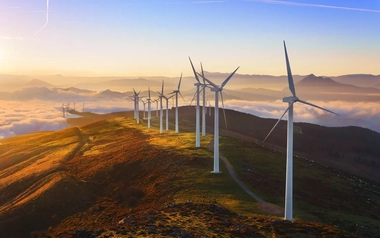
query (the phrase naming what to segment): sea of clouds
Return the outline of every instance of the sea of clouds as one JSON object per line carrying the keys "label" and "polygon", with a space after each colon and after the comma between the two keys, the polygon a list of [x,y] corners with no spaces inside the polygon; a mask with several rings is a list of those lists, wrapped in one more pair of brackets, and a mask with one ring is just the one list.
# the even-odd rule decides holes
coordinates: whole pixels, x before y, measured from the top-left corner
{"label": "sea of clouds", "polygon": [[[10,101],[0,100],[0,139],[22,134],[39,131],[47,131],[64,129],[68,127],[66,120],[62,115],[61,101],[34,100],[22,101]],[[380,132],[380,106],[375,102],[346,102],[340,101],[322,102],[314,101],[310,103],[329,109],[341,115],[339,116],[299,103],[294,104],[294,120],[297,122],[306,122],[330,127],[355,126],[359,126]],[[224,102],[226,108],[235,110],[251,114],[265,118],[273,118],[277,119],[281,117],[288,105],[281,100],[273,101],[255,101],[229,100]],[[133,110],[133,102],[129,99],[117,98],[119,99],[92,98],[81,98],[84,102],[84,110],[87,112],[100,113],[106,113]],[[82,111],[83,106],[83,102],[77,102],[75,106],[77,111]],[[152,103],[152,110],[155,110],[156,104]],[[72,101],[69,108],[73,108],[74,105]],[[144,107],[141,102],[140,111]],[[186,105],[182,101],[179,105]],[[74,117],[72,114],[68,117]],[[283,119],[286,120],[286,114]],[[212,107],[214,102],[211,102]]]}
{"label": "sea of clouds", "polygon": [[[61,105],[61,102],[53,101],[32,100],[26,101],[8,101],[0,100],[0,139],[23,134],[40,131],[50,131],[63,129],[69,126],[63,116]],[[109,100],[99,99],[94,99],[85,101],[84,108],[86,112],[103,113],[131,110],[133,103],[126,100],[118,99]],[[76,103],[76,110],[81,112],[83,108],[83,103]],[[69,108],[73,109],[73,103],[71,103]],[[66,117],[76,117],[73,115],[69,115]]]}

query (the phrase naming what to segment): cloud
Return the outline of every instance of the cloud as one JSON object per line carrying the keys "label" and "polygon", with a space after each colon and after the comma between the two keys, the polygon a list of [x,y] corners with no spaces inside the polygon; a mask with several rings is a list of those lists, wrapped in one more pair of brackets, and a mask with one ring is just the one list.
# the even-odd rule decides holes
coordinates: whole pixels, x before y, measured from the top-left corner
{"label": "cloud", "polygon": [[[67,127],[66,119],[62,117],[61,100],[37,100],[17,101],[9,100],[5,101],[0,100],[0,138],[4,138],[17,135],[38,131],[63,129]],[[340,117],[309,106],[297,102],[294,107],[294,120],[297,122],[306,122],[330,127],[353,126],[368,128],[375,131],[380,132],[380,108],[377,102],[354,102],[334,101],[330,102],[310,101],[312,103],[328,109],[340,114]],[[76,110],[81,112],[83,107],[83,101],[85,112],[102,113],[125,111],[133,110],[133,101],[129,99],[117,98],[113,99],[99,98],[95,98],[90,95],[88,96],[80,95],[76,98],[75,94],[69,93],[70,103],[70,107],[73,108],[73,102],[76,102]],[[286,109],[288,105],[281,100],[273,101],[255,101],[233,100],[225,100],[225,106],[226,108],[251,114],[264,118],[271,118],[278,119]],[[156,103],[152,102],[152,110],[156,109]],[[180,101],[180,105],[188,105],[188,102],[184,103]],[[142,102],[139,110],[143,109]],[[213,107],[215,103],[211,101]],[[170,99],[170,107],[172,106]],[[286,120],[286,115],[283,120]]]}
{"label": "cloud", "polygon": [[[66,128],[69,126],[66,121],[66,119],[62,117],[62,113],[61,102],[36,100],[22,101],[0,101],[0,113],[3,117],[0,117],[0,139],[23,134],[40,131],[45,131],[58,130]],[[85,101],[85,112],[104,113],[132,110],[133,106],[133,102],[129,100],[116,99],[110,100],[112,99],[103,100],[105,99],[93,99],[90,101]],[[82,103],[76,103],[76,108],[78,111],[82,111],[83,105]],[[71,103],[71,108],[73,108],[73,103]]]}
{"label": "cloud", "polygon": [[303,3],[293,2],[289,1],[271,0],[245,0],[244,1],[253,2],[270,3],[268,4],[286,5],[293,6],[306,7],[321,8],[336,9],[343,10],[356,11],[367,12],[380,13],[380,10],[372,9],[356,8],[340,6],[326,5],[321,4]]}
{"label": "cloud", "polygon": [[[297,102],[294,106],[294,122],[306,122],[330,127],[357,126],[367,128],[375,131],[380,132],[380,108],[377,102],[355,102],[333,101],[330,102],[314,101],[312,103],[340,114],[340,117],[332,114]],[[288,106],[288,104],[278,100],[273,102],[265,101],[253,101],[229,100],[225,102],[226,108],[232,109],[265,118],[270,118],[279,119]],[[288,117],[285,115],[284,120]]]}

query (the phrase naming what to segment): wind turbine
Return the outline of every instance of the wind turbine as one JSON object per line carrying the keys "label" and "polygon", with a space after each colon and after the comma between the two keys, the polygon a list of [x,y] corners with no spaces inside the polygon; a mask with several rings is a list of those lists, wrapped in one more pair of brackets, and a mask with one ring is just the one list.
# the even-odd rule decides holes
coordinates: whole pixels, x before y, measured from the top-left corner
{"label": "wind turbine", "polygon": [[62,106],[63,118],[65,118],[65,106],[63,102],[62,101],[62,105],[61,108]]}
{"label": "wind turbine", "polygon": [[136,119],[137,123],[138,125],[139,123],[139,96],[140,92],[138,93],[134,90],[136,89],[133,89],[134,93],[133,98],[134,96],[134,118]]}
{"label": "wind turbine", "polygon": [[156,117],[158,117],[158,104],[159,98],[158,98],[154,100],[156,103]]}
{"label": "wind turbine", "polygon": [[143,119],[145,119],[145,113],[146,115],[145,110],[145,108],[146,102],[143,100],[140,101],[143,103],[143,109],[144,107],[143,112]]}
{"label": "wind turbine", "polygon": [[[222,86],[218,86],[205,77],[201,75],[200,76],[210,84],[212,93],[213,92],[215,92],[215,110],[214,114],[215,118],[214,127],[214,169],[211,173],[221,173],[219,170],[219,100],[219,92],[222,100],[223,110],[224,108],[223,96],[222,91],[223,89],[228,82],[239,68],[241,66],[237,67],[233,73],[227,77],[221,85]],[[226,122],[225,112],[224,114],[225,122],[227,127],[227,120]]]}
{"label": "wind turbine", "polygon": [[151,112],[151,102],[150,91],[150,87],[148,87],[148,96],[147,100],[148,104],[148,128],[150,128]]}
{"label": "wind turbine", "polygon": [[206,115],[207,111],[206,104],[206,94],[205,89],[207,86],[204,79],[204,73],[202,63],[201,64],[201,68],[203,81],[204,81],[202,85],[203,94],[203,98],[202,115],[202,136],[205,136],[206,134]]}
{"label": "wind turbine", "polygon": [[169,97],[166,96],[160,93],[159,92],[161,99],[161,101],[163,97],[166,101],[166,131],[170,130],[169,129],[168,126],[169,125],[168,120],[168,116],[169,104],[168,106],[169,102],[169,99],[173,97],[175,95],[173,95]]}
{"label": "wind turbine", "polygon": [[161,92],[162,93],[158,92],[159,93],[160,107],[160,132],[161,134],[163,130],[162,126],[163,128],[162,123],[163,111],[162,104],[162,100],[164,89],[164,79],[162,82],[162,88]]}
{"label": "wind turbine", "polygon": [[285,215],[284,220],[292,220],[293,218],[292,214],[293,208],[293,104],[298,102],[329,112],[333,114],[338,115],[337,113],[331,111],[318,106],[307,102],[300,99],[296,96],[296,93],[290,65],[286,47],[285,41],[283,41],[284,47],[286,63],[288,79],[288,83],[292,96],[283,98],[283,102],[287,102],[289,106],[288,107],[274,126],[268,134],[264,140],[265,141],[269,136],[284,116],[288,111],[287,134],[287,151],[286,174],[285,202]]}
{"label": "wind turbine", "polygon": [[178,94],[180,94],[183,100],[184,100],[184,99],[181,93],[180,92],[180,88],[182,77],[182,72],[180,78],[180,80],[179,81],[177,90],[175,90],[171,93],[175,95],[176,103],[175,120],[175,133],[178,133],[179,129],[178,131]]}
{"label": "wind turbine", "polygon": [[200,147],[200,120],[199,99],[199,93],[200,95],[199,87],[202,85],[198,77],[197,72],[196,72],[190,57],[189,58],[192,68],[195,78],[197,82],[193,85],[196,86],[196,147]]}

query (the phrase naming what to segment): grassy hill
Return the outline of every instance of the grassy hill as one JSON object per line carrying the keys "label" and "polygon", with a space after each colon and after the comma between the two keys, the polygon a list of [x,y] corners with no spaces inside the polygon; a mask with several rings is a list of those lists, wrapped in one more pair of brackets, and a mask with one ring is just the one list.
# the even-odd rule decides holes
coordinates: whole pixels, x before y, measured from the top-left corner
{"label": "grassy hill", "polygon": [[[29,235],[45,237],[49,235],[56,237],[133,236],[151,236],[194,237],[209,236],[272,237],[308,237],[312,236],[349,237],[360,236],[375,237],[379,228],[380,186],[376,183],[299,158],[295,158],[295,222],[284,222],[280,214],[275,213],[250,197],[231,179],[225,166],[221,163],[222,174],[217,175],[209,173],[213,165],[212,153],[207,148],[213,136],[202,137],[201,148],[195,149],[195,134],[190,132],[158,134],[157,129],[147,129],[144,119],[139,126],[131,119],[115,114],[107,119],[86,125],[84,118],[72,119],[71,123],[79,122],[84,125],[55,132],[40,132],[1,140],[0,149],[0,237],[24,237]],[[283,207],[285,162],[283,154],[253,143],[228,137],[221,137],[221,151],[230,161],[241,180],[272,207]],[[192,130],[192,119],[184,117],[181,121],[182,131]],[[108,116],[87,115],[91,122]],[[157,128],[157,117],[152,122],[153,128]]]}

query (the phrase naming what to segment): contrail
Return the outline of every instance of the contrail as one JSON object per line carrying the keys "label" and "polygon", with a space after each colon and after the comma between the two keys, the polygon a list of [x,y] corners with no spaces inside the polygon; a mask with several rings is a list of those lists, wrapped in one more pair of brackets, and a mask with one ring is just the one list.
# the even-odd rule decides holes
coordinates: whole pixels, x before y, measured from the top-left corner
{"label": "contrail", "polygon": [[46,22],[42,28],[37,31],[34,35],[36,35],[46,27],[48,23],[49,19],[49,0],[47,0],[46,3]]}
{"label": "contrail", "polygon": [[258,2],[274,4],[283,5],[297,6],[304,7],[324,8],[335,9],[345,10],[356,11],[367,12],[380,13],[380,10],[369,9],[359,8],[355,8],[339,6],[325,5],[320,4],[302,3],[286,1],[272,0],[245,0],[243,1],[254,2]]}

